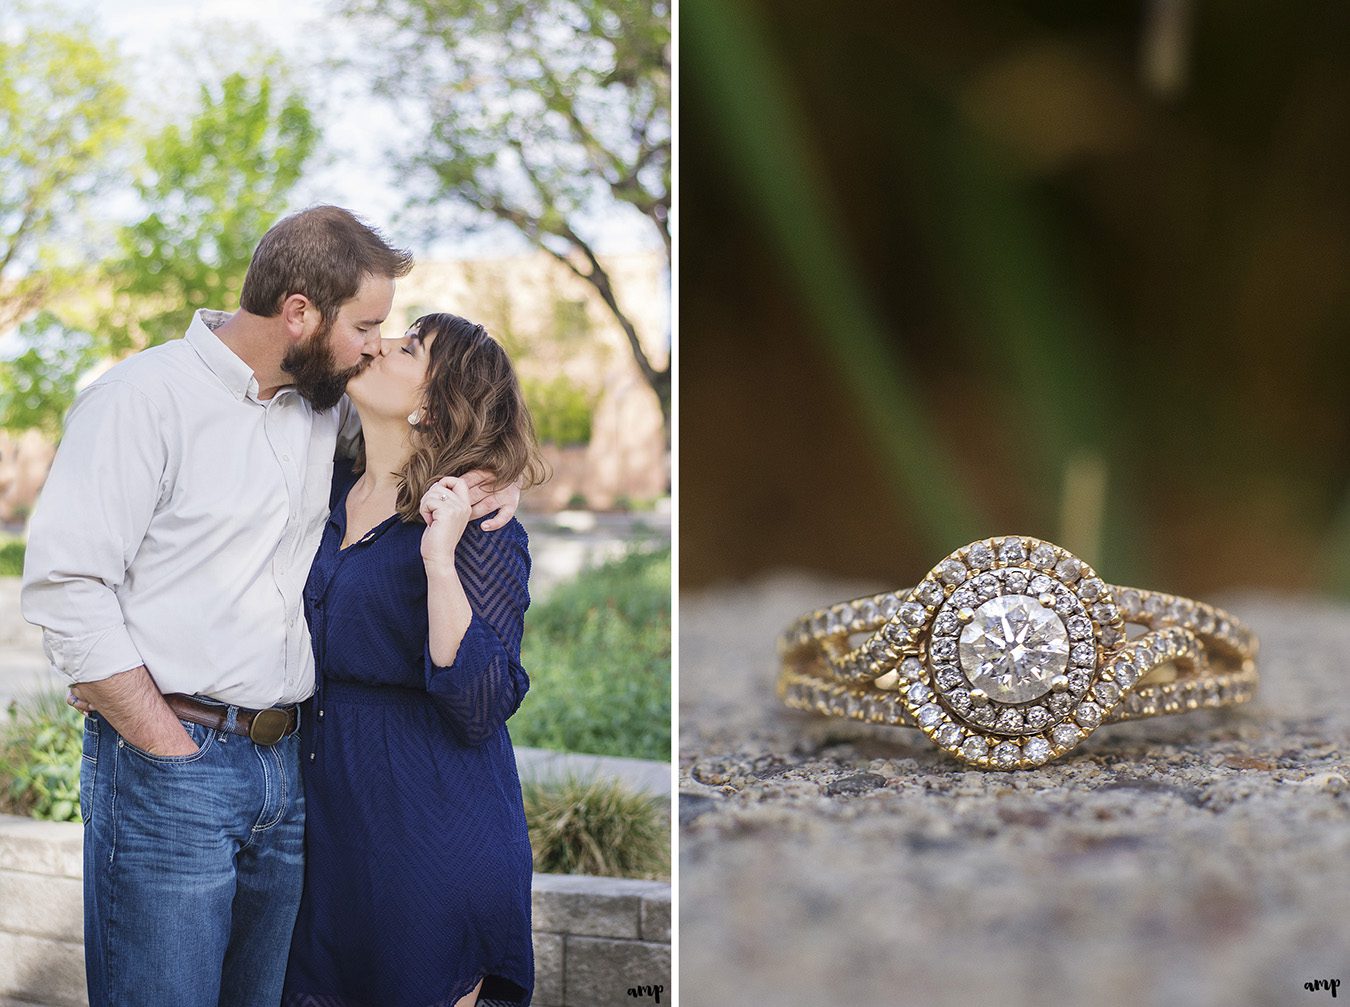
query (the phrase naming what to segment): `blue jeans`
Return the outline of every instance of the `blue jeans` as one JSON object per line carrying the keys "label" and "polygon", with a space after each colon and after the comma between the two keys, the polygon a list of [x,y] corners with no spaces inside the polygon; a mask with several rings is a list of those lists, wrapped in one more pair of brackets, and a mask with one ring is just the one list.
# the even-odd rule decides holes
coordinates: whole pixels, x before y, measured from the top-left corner
{"label": "blue jeans", "polygon": [[90,1007],[275,1007],[279,1002],[303,880],[304,800],[296,733],[271,746],[256,745],[246,737],[181,721],[199,748],[192,755],[156,757],[130,745],[97,712],[86,717],[80,795],[84,832],[85,953]]}

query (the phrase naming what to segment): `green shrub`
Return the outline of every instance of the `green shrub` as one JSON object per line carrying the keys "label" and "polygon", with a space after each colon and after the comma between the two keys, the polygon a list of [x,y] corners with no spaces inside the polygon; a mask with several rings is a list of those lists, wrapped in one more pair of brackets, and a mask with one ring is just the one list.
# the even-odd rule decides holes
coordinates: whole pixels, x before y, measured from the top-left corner
{"label": "green shrub", "polygon": [[556,780],[538,781],[528,780],[521,784],[535,871],[668,880],[670,869],[670,828],[664,798],[654,798],[631,790],[619,781],[606,778],[582,779],[569,775]]}
{"label": "green shrub", "polygon": [[572,582],[558,587],[546,601],[528,611],[521,655],[532,684],[519,710],[509,723],[514,743],[565,751],[670,760],[670,603],[671,557],[669,546],[656,552],[632,552],[616,561],[582,573]]}
{"label": "green shrub", "polygon": [[22,575],[25,551],[25,542],[20,539],[2,539],[0,543],[0,576],[18,576]]}
{"label": "green shrub", "polygon": [[559,376],[547,381],[522,380],[522,392],[529,409],[540,442],[564,446],[588,443],[591,437],[594,400],[592,394],[576,385],[565,377]]}
{"label": "green shrub", "polygon": [[0,732],[0,810],[47,820],[80,821],[79,796],[79,779],[83,739],[83,716],[66,704],[61,692],[38,695],[24,703],[14,702],[9,705],[7,722]]}

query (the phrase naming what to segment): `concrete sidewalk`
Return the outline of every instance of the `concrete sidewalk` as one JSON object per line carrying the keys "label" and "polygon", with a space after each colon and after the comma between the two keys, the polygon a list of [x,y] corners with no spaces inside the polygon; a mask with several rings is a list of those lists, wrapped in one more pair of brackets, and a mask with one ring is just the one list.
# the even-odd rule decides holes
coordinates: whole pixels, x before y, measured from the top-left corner
{"label": "concrete sidewalk", "polygon": [[633,789],[646,792],[655,796],[670,795],[672,788],[672,769],[670,763],[632,758],[558,752],[546,749],[516,746],[514,750],[521,779],[548,779],[570,774],[581,777],[613,777],[624,781]]}

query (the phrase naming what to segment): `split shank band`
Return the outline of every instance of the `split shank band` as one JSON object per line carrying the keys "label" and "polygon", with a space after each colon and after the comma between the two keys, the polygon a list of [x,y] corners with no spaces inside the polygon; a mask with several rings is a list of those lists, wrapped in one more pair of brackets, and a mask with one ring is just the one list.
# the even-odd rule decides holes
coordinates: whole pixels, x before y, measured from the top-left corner
{"label": "split shank band", "polygon": [[800,616],[780,636],[777,694],[790,708],[919,730],[960,760],[987,768],[1028,768],[1064,755],[1101,724],[1248,702],[1257,688],[1257,636],[1234,616],[1214,606],[1164,593],[1106,584],[1087,564],[1053,544],[1026,536],[1001,536],[972,543],[946,557],[918,586],[846,601]]}

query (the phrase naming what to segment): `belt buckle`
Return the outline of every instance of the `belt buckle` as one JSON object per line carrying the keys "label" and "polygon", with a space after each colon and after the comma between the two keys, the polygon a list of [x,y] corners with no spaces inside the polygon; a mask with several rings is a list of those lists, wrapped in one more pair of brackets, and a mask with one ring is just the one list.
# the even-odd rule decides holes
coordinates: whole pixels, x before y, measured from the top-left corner
{"label": "belt buckle", "polygon": [[287,712],[276,708],[268,708],[255,714],[250,725],[249,736],[254,743],[261,745],[272,745],[279,741],[285,734],[289,719]]}

